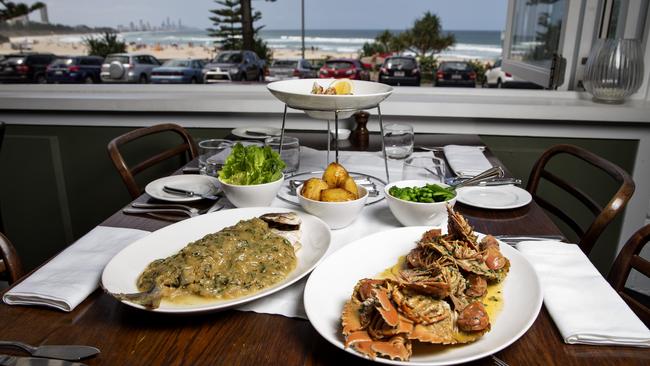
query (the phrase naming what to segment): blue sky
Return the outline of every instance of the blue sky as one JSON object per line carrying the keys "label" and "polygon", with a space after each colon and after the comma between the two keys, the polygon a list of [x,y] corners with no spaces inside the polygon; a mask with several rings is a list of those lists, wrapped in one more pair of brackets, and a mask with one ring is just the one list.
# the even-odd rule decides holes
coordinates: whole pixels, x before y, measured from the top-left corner
{"label": "blue sky", "polygon": [[[414,20],[421,16],[426,10],[439,15],[446,30],[504,30],[507,0],[325,0],[305,0],[306,29],[403,29],[411,26]],[[158,25],[168,16],[175,22],[180,18],[184,25],[205,28],[211,26],[208,10],[219,6],[212,0],[40,0],[48,5],[49,18],[51,22],[73,25],[80,24],[95,26],[115,26],[142,19]],[[263,13],[262,23],[269,29],[300,29],[300,0],[279,0],[272,2],[253,0],[253,7]],[[24,1],[30,3],[35,1]]]}

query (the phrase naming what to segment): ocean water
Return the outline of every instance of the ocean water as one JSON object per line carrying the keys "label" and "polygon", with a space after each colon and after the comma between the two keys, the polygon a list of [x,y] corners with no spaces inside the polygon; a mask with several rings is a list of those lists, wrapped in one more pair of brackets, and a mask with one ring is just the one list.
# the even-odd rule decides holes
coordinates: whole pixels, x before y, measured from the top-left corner
{"label": "ocean water", "polygon": [[[455,45],[442,53],[440,55],[457,57],[467,59],[495,59],[501,56],[501,31],[480,31],[454,30],[450,32],[455,35],[456,41]],[[365,42],[373,42],[375,37],[384,30],[305,30],[305,45],[307,49],[313,47],[319,50],[352,53],[360,50]],[[211,46],[215,39],[208,36],[204,30],[196,29],[189,30],[146,32],[128,32],[119,34],[127,43],[133,43],[170,45],[174,44],[185,45],[191,42],[196,46]],[[270,30],[262,29],[259,34],[268,43],[269,47],[300,50],[301,46],[301,30]],[[67,42],[78,42],[83,37],[77,36],[63,36],[60,41]],[[392,31],[396,33],[400,31]]]}

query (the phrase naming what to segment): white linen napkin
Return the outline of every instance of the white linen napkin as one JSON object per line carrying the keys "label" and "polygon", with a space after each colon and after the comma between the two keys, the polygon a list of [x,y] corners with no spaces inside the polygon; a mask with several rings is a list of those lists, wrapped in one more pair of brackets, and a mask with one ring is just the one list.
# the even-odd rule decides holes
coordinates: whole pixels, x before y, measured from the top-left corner
{"label": "white linen napkin", "polygon": [[601,275],[577,245],[551,241],[530,241],[517,244],[517,248],[532,265],[539,276],[544,294],[544,302],[550,314],[563,337],[567,344],[621,345],[643,347],[650,347],[650,332],[647,328]]}
{"label": "white linen napkin", "polygon": [[448,145],[443,147],[443,150],[450,167],[458,177],[467,178],[471,178],[484,171],[491,168],[492,166],[483,153],[483,149],[477,146]]}
{"label": "white linen napkin", "polygon": [[114,255],[131,243],[149,234],[147,231],[133,229],[98,226],[82,237],[13,288],[4,294],[3,301],[10,305],[41,305],[53,307],[67,312],[71,311],[95,290],[98,286],[104,267]]}

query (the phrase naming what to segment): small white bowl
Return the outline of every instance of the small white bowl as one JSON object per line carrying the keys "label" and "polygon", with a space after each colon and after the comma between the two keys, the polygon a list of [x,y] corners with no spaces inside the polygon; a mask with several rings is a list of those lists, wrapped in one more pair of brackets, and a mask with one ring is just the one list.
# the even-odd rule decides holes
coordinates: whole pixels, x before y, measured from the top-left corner
{"label": "small white bowl", "polygon": [[340,229],[348,226],[353,223],[365,206],[368,196],[368,191],[361,186],[357,185],[359,193],[361,197],[353,201],[335,202],[327,202],[317,201],[306,198],[301,195],[302,185],[295,190],[301,205],[307,212],[320,218],[328,224],[331,229]]}
{"label": "small white bowl", "polygon": [[[343,140],[348,139],[351,133],[350,129],[340,128],[338,130],[338,140]],[[332,137],[336,138],[336,130],[331,130],[330,132],[332,136]]]}
{"label": "small white bowl", "polygon": [[284,175],[281,178],[273,182],[263,184],[249,185],[236,185],[223,182],[220,178],[218,178],[225,195],[228,200],[235,206],[239,208],[248,207],[252,207],[269,206],[273,200],[282,185],[284,180]]}
{"label": "small white bowl", "polygon": [[441,226],[446,224],[447,214],[446,206],[449,205],[453,207],[456,203],[457,195],[450,200],[441,202],[425,203],[408,201],[397,198],[389,194],[390,187],[396,186],[400,188],[409,187],[422,187],[428,184],[436,184],[443,187],[449,187],[445,184],[431,181],[421,180],[405,180],[392,183],[385,186],[384,191],[390,210],[400,223],[405,226]]}

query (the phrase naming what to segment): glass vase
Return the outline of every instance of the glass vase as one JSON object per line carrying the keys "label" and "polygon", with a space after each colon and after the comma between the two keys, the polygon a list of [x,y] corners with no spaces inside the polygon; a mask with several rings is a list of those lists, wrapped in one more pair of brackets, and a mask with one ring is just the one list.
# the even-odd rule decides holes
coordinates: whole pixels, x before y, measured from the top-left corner
{"label": "glass vase", "polygon": [[643,72],[643,62],[640,42],[635,39],[599,39],[595,43],[589,55],[585,71],[584,84],[586,90],[592,94],[595,102],[618,104],[623,103],[626,97],[630,96],[638,90],[642,82]]}

